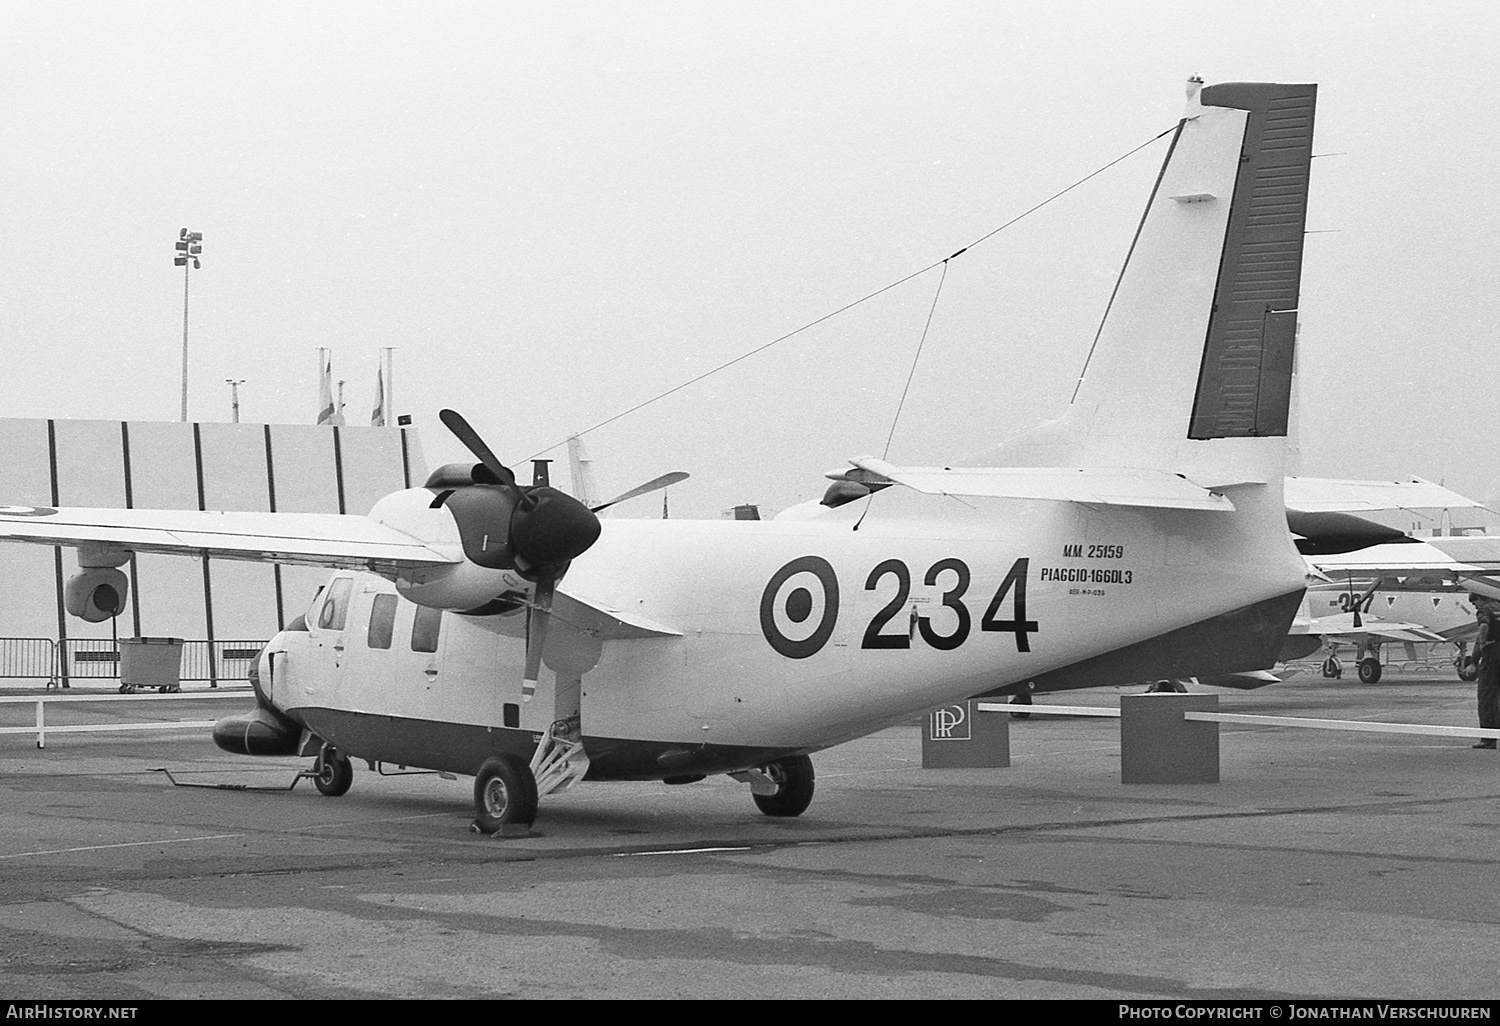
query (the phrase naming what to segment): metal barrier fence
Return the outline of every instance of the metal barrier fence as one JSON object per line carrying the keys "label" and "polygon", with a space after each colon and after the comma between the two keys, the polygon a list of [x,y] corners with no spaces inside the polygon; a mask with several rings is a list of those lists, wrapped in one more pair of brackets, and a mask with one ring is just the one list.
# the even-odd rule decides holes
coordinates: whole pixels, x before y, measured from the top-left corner
{"label": "metal barrier fence", "polygon": [[[120,651],[116,641],[109,639],[66,639],[60,643],[46,638],[0,638],[0,679],[33,679],[46,681],[50,685],[64,684],[73,679],[118,679],[120,675]],[[183,642],[180,669],[180,681],[240,681],[248,679],[249,669],[266,642],[262,640],[220,640],[190,639]]]}
{"label": "metal barrier fence", "polygon": [[51,682],[57,680],[57,647],[55,642],[48,638],[32,638],[8,637],[0,639],[0,677],[38,679]]}

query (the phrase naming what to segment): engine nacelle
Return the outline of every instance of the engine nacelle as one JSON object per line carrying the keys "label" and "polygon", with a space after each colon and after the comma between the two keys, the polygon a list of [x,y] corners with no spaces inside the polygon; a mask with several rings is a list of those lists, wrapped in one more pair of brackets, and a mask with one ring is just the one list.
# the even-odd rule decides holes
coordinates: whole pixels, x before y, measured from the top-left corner
{"label": "engine nacelle", "polygon": [[1318,635],[1290,635],[1283,644],[1282,649],[1277,658],[1278,662],[1286,662],[1302,659],[1321,649],[1324,640]]}
{"label": "engine nacelle", "polygon": [[249,713],[220,719],[213,728],[212,737],[217,747],[234,754],[264,756],[286,756],[300,754],[301,728],[285,717],[263,706],[258,706]]}
{"label": "engine nacelle", "polygon": [[104,622],[123,611],[129,588],[128,579],[120,569],[107,567],[88,568],[69,578],[64,587],[64,605],[68,613],[89,622]]}
{"label": "engine nacelle", "polygon": [[222,718],[215,724],[212,735],[214,743],[223,750],[236,754],[263,756],[281,756],[302,754],[302,727],[276,707],[269,692],[270,677],[262,678],[262,663],[269,669],[267,650],[263,648],[249,667],[248,678],[258,705],[249,713]]}
{"label": "engine nacelle", "polygon": [[450,565],[404,571],[395,580],[397,592],[414,603],[425,606],[462,612],[489,612],[491,604],[496,600],[519,603],[530,597],[535,585],[513,570],[490,569],[468,562]]}

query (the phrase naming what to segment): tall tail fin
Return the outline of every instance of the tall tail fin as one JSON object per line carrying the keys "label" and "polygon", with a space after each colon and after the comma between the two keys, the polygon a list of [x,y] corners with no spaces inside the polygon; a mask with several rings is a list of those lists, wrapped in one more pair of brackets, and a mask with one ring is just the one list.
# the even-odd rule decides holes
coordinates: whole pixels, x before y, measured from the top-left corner
{"label": "tall tail fin", "polygon": [[1002,447],[985,462],[1028,465],[1137,467],[1171,470],[1206,485],[1279,480],[1284,458],[1316,92],[1316,85],[1233,83],[1206,87],[1190,97],[1188,111],[1178,126],[1074,398],[1066,415]]}

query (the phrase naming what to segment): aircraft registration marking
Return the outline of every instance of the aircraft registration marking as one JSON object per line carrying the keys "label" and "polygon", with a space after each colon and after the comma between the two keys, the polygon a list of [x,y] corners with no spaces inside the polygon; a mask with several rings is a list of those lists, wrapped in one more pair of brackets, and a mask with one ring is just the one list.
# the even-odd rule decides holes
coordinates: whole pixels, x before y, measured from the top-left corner
{"label": "aircraft registration marking", "polygon": [[[760,599],[760,622],[763,635],[776,652],[793,659],[807,658],[820,651],[831,637],[836,626],[840,602],[837,577],[829,561],[817,556],[803,556],[785,563],[769,580]],[[972,582],[971,570],[963,560],[951,557],[935,561],[922,576],[927,587],[945,587],[939,603],[951,611],[954,623],[950,633],[942,633],[912,599],[906,630],[886,629],[912,598],[912,572],[903,560],[892,558],[880,562],[869,572],[863,588],[875,592],[886,577],[894,578],[897,588],[892,598],[873,615],[863,634],[860,648],[876,650],[909,649],[918,637],[930,647],[943,651],[957,649],[971,636],[972,616],[963,598]],[[1026,586],[1029,573],[1029,557],[1016,559],[980,618],[980,632],[1013,633],[1018,652],[1030,652],[1029,635],[1039,630],[1038,621],[1026,619]],[[1009,618],[1000,619],[1008,600]]]}
{"label": "aircraft registration marking", "polygon": [[1071,543],[1064,545],[1062,555],[1066,558],[1083,558],[1098,559],[1113,559],[1124,558],[1125,548],[1123,544],[1095,544]]}

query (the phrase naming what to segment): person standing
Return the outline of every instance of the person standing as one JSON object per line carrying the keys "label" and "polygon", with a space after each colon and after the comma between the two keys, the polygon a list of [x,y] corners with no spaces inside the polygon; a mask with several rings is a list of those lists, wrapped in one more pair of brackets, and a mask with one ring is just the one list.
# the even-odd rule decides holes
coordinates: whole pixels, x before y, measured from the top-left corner
{"label": "person standing", "polygon": [[[1479,629],[1474,646],[1474,657],[1478,664],[1477,686],[1477,699],[1479,726],[1483,729],[1500,729],[1500,607],[1496,600],[1480,595],[1475,595],[1470,599],[1475,608]],[[1484,738],[1471,747],[1478,749],[1497,749],[1497,741],[1493,738]]]}

